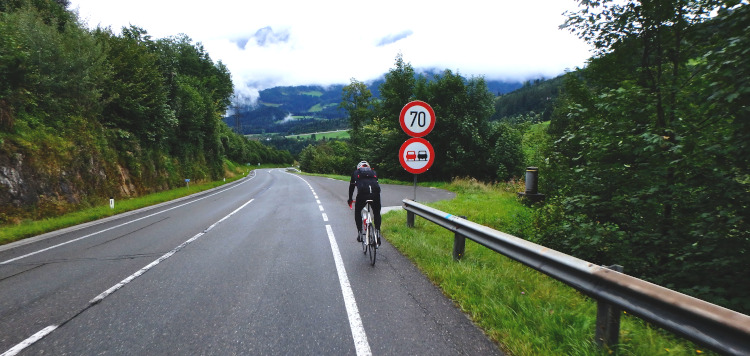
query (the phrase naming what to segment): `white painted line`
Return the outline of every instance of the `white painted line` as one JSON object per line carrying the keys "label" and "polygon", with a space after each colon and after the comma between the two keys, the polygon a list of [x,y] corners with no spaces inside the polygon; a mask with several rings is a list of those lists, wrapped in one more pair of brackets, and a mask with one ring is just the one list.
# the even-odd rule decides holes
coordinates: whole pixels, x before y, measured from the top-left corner
{"label": "white painted line", "polygon": [[345,270],[343,261],[332,229],[330,225],[326,225],[326,229],[331,246],[343,296],[355,345],[355,349],[358,356],[371,355],[371,349],[368,341],[351,287]]}
{"label": "white painted line", "polygon": [[54,325],[52,325],[45,328],[18,344],[12,348],[4,352],[1,356],[14,356],[16,355],[29,346],[33,344],[52,332],[58,327]]}
{"label": "white painted line", "polygon": [[173,255],[186,246],[202,236],[217,225],[236,213],[251,203],[254,199],[250,200],[206,229],[181,244],[158,259],[152,262],[130,276],[108,289],[89,301],[90,304],[95,304],[99,302],[146,272],[152,268]]}
{"label": "white painted line", "polygon": [[[372,353],[358,310],[351,286],[348,279],[340,252],[332,229],[330,225],[326,225],[326,229],[335,263],[349,321],[355,346],[357,356],[370,356]],[[303,178],[296,175],[293,175],[301,180],[310,186],[310,184]],[[322,213],[324,220],[328,221],[327,214]],[[323,211],[323,206],[319,205],[320,210]],[[313,192],[315,198],[318,199],[317,195]]]}
{"label": "white painted line", "polygon": [[174,207],[133,220],[105,229],[68,241],[20,256],[1,262],[0,265],[6,264],[28,257],[62,246],[102,233],[111,230],[145,219],[185,206],[224,192],[239,186],[254,178],[254,176],[246,181],[220,191]]}
{"label": "white painted line", "polygon": [[317,204],[321,204],[320,200],[317,200],[317,196],[316,199]]}

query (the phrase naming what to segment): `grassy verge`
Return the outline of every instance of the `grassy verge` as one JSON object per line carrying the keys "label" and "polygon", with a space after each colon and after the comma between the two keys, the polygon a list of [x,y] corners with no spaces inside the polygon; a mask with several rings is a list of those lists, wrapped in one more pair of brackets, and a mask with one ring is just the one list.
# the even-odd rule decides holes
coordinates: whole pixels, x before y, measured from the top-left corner
{"label": "grassy verge", "polygon": [[272,165],[264,165],[260,166],[228,166],[233,173],[225,180],[206,182],[191,183],[189,189],[187,186],[131,199],[116,200],[114,209],[110,208],[108,200],[100,206],[93,207],[66,214],[53,218],[38,220],[27,220],[15,225],[0,226],[0,245],[9,243],[33,236],[88,222],[172,200],[203,191],[243,178],[248,171],[260,168],[272,168],[278,166]]}
{"label": "grassy verge", "polygon": [[[452,260],[453,234],[423,219],[417,218],[413,229],[405,227],[406,214],[403,210],[386,214],[383,219],[383,233],[392,244],[409,258],[495,341],[508,353],[514,355],[603,355],[609,352],[598,350],[594,343],[596,312],[596,302],[560,282],[471,241],[467,239],[465,256],[459,263]],[[524,190],[522,186],[502,185],[489,186],[470,181],[457,181],[445,187],[456,192],[457,198],[428,205],[454,215],[465,215],[470,220],[522,238],[532,233],[531,218],[532,210],[516,201],[515,192]],[[639,319],[625,314],[622,320],[619,355],[683,355],[710,354],[686,341],[648,325]]]}

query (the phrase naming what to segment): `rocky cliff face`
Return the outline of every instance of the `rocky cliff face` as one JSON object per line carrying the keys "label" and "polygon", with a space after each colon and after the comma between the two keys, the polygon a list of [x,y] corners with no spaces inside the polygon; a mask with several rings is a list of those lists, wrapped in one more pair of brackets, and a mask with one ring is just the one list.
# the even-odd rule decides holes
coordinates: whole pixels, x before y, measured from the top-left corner
{"label": "rocky cliff face", "polygon": [[71,161],[61,162],[52,162],[48,159],[43,159],[19,152],[9,153],[0,150],[0,224],[6,223],[25,218],[38,218],[52,216],[69,211],[84,202],[95,204],[100,200],[104,201],[110,197],[126,197],[137,196],[139,192],[127,169],[115,164],[104,162],[91,156],[81,165],[81,157],[73,157]]}

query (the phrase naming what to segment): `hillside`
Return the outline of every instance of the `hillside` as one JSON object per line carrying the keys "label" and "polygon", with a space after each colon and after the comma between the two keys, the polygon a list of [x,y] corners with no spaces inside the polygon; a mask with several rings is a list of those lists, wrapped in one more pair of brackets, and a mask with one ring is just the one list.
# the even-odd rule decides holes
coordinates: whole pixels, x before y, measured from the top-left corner
{"label": "hillside", "polygon": [[309,132],[333,130],[347,127],[346,113],[338,108],[341,97],[342,85],[336,85],[328,87],[314,86],[274,87],[260,91],[256,105],[235,105],[233,115],[223,118],[226,124],[242,134],[278,133],[286,135]]}
{"label": "hillside", "polygon": [[[274,87],[260,91],[258,101],[253,105],[235,105],[234,113],[224,118],[224,122],[238,132],[245,134],[278,133],[284,135],[293,135],[304,133],[346,129],[349,124],[346,112],[338,107],[344,85],[318,86],[290,86]],[[487,80],[487,87],[490,92],[496,95],[502,95],[522,87],[522,82],[491,81]],[[379,86],[385,81],[381,79],[367,84],[368,88],[372,93],[374,97],[379,98]],[[419,74],[431,79],[440,72],[433,71],[421,71]]]}
{"label": "hillside", "polygon": [[495,111],[490,120],[515,123],[528,121],[535,122],[549,121],[551,117],[553,109],[553,105],[558,96],[563,84],[563,76],[559,76],[555,78],[547,80],[537,80],[524,83],[523,87],[511,92],[498,96],[495,101]]}
{"label": "hillside", "polygon": [[122,29],[122,36],[108,28],[86,29],[74,13],[66,9],[64,2],[42,1],[0,1],[0,226],[55,216],[83,208],[100,205],[112,198],[131,198],[184,185],[184,180],[207,181],[224,178],[232,162],[292,163],[289,152],[280,152],[236,134],[221,121],[232,94],[231,74],[223,63],[213,61],[203,47],[184,35],[160,39],[152,38],[145,29],[133,26]]}

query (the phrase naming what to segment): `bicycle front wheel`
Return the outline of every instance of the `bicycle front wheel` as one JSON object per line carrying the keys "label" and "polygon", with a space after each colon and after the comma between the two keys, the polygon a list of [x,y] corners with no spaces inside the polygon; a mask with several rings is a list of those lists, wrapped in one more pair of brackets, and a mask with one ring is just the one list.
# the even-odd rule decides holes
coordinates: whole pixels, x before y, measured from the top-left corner
{"label": "bicycle front wheel", "polygon": [[369,239],[368,237],[369,247],[369,254],[371,265],[374,266],[376,260],[377,248],[377,239],[374,227],[371,223],[368,227],[368,231]]}

